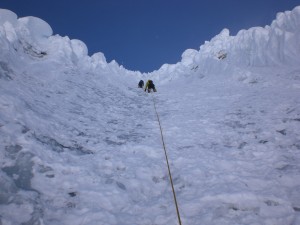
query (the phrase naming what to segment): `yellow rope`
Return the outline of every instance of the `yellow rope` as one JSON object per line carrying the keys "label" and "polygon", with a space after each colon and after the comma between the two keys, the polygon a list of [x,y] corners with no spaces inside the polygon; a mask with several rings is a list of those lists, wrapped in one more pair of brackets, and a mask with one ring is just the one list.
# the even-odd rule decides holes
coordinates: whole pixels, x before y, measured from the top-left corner
{"label": "yellow rope", "polygon": [[161,137],[164,150],[169,174],[169,177],[172,189],[174,200],[176,208],[177,215],[178,219],[179,225],[182,225],[180,216],[179,209],[176,197],[175,189],[174,188],[173,181],[170,169],[167,153],[165,144],[163,134],[161,125],[158,113],[156,107],[153,95],[152,97],[153,103],[159,125],[160,129]]}

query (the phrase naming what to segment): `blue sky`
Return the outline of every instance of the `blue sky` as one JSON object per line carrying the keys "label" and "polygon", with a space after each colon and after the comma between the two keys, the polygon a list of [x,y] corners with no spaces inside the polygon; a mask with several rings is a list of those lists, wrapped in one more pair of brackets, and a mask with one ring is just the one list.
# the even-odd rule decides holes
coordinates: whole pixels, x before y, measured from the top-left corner
{"label": "blue sky", "polygon": [[295,6],[300,5],[300,0],[209,0],[205,1],[199,0],[90,0],[86,1],[76,0],[53,0],[49,1],[33,0],[1,0],[0,7],[14,11],[19,17],[28,16],[36,16],[50,24],[55,34],[81,40],[88,46],[90,56],[96,52],[103,52],[108,62],[114,59],[129,70],[138,70],[142,72],[150,72],[159,68],[164,63],[172,64],[180,61],[183,51],[189,48],[198,49],[204,42],[209,40],[216,35],[224,28],[228,28],[233,36],[241,29],[247,29],[254,26],[262,26],[269,25],[276,16],[277,12],[292,10]]}

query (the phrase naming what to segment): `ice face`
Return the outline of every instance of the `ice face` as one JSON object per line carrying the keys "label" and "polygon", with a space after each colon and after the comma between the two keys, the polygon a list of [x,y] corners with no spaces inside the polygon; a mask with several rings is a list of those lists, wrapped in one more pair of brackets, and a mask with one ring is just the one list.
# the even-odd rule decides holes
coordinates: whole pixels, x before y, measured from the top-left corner
{"label": "ice face", "polygon": [[[299,102],[300,76],[299,57],[295,57],[299,44],[298,22],[300,13],[298,7],[293,12],[281,14],[269,28],[255,28],[240,32],[233,38],[226,29],[209,42],[205,43],[199,50],[186,50],[182,56],[182,61],[174,65],[164,65],[159,71],[145,75],[127,70],[114,61],[107,63],[104,55],[100,53],[88,58],[86,46],[82,42],[57,35],[53,36],[47,23],[35,18],[17,19],[13,13],[0,10],[1,19],[0,34],[0,224],[32,225],[103,224],[121,225],[144,224],[177,224],[176,216],[157,119],[153,107],[155,101],[161,122],[182,219],[187,224],[197,224],[201,221],[208,225],[255,224],[272,224],[285,225],[299,222],[300,141],[299,124],[300,119]],[[149,94],[135,87],[137,82],[153,76],[158,92]]]}

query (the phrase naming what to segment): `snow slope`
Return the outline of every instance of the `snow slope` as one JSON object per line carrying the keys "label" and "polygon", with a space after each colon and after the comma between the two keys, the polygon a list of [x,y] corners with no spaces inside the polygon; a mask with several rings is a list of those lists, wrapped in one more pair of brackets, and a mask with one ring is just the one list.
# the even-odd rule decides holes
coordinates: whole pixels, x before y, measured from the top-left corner
{"label": "snow slope", "polygon": [[[161,121],[180,211],[183,224],[239,225],[243,224],[292,225],[300,224],[300,104],[300,68],[299,64],[300,40],[300,6],[291,11],[279,14],[270,26],[242,31],[232,37],[226,29],[198,50],[185,50],[181,61],[174,65],[163,65],[160,70],[147,74],[127,70],[114,61],[108,63],[101,52],[89,57],[87,47],[83,42],[52,34],[52,29],[46,22],[34,17],[19,18],[11,11],[0,9],[0,215],[0,225],[25,225],[100,224],[123,225],[178,224],[158,125],[153,105],[154,101]],[[155,81],[158,92],[154,94],[147,94],[137,87],[138,80],[152,77]]]}

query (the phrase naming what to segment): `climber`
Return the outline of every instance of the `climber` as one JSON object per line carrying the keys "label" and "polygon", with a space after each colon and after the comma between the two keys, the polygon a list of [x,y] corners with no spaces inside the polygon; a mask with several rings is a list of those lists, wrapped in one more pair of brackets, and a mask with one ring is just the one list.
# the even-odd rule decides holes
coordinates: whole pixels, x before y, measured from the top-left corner
{"label": "climber", "polygon": [[154,84],[152,80],[148,80],[145,87],[145,93],[147,89],[149,94],[150,93],[152,88],[153,92],[156,92],[157,91]]}
{"label": "climber", "polygon": [[142,80],[140,80],[138,84],[139,89],[140,88],[143,88],[144,86],[144,81]]}

